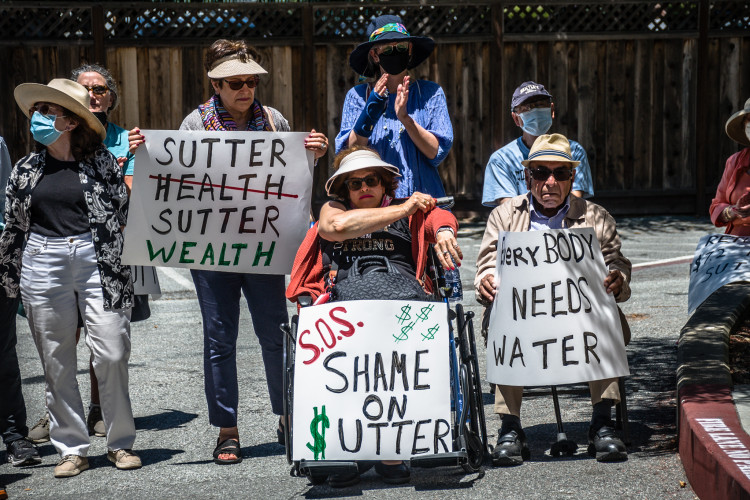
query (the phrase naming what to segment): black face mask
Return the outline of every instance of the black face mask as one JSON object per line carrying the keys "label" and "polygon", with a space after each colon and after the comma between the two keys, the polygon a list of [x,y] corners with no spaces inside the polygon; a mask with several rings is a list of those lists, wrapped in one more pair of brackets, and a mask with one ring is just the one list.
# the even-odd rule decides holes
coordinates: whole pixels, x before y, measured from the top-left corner
{"label": "black face mask", "polygon": [[108,113],[99,111],[100,112],[93,112],[93,113],[96,117],[103,124],[101,125],[106,125],[107,123],[107,114]]}
{"label": "black face mask", "polygon": [[395,51],[390,55],[379,55],[379,64],[386,72],[392,75],[398,75],[407,69],[410,57],[409,52],[399,52]]}

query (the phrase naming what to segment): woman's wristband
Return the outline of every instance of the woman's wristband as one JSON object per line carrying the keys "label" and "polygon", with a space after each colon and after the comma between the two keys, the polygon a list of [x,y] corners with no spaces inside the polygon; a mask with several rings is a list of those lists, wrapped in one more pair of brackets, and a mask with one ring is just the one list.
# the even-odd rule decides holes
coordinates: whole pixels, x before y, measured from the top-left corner
{"label": "woman's wristband", "polygon": [[453,229],[451,227],[447,226],[443,226],[436,230],[436,237],[440,232],[445,231],[449,231],[455,238],[455,233]]}

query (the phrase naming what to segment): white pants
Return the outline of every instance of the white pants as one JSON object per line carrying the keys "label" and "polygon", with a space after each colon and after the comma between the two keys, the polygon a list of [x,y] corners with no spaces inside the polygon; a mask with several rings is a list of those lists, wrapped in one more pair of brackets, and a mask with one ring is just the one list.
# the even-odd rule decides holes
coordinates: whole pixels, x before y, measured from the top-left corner
{"label": "white pants", "polygon": [[50,414],[50,440],[60,454],[86,456],[90,444],[83,406],[77,382],[76,334],[78,310],[84,320],[86,345],[90,348],[94,369],[98,379],[103,419],[106,430],[108,449],[113,450],[132,448],[135,438],[135,429],[128,388],[128,363],[130,352],[130,309],[104,311],[102,291],[95,250],[90,234],[59,238],[51,238],[32,233],[24,252],[20,287],[24,306],[45,373],[47,406]]}

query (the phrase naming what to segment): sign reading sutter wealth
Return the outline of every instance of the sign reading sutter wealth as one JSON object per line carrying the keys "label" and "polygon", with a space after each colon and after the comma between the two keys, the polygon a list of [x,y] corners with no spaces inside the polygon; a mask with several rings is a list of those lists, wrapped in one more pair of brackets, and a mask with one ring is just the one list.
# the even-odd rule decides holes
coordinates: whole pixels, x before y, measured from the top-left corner
{"label": "sign reading sutter wealth", "polygon": [[452,451],[450,416],[450,394],[447,305],[442,303],[379,300],[336,302],[304,308],[300,311],[295,354],[293,425],[293,460],[408,460],[411,456]]}
{"label": "sign reading sutter wealth", "polygon": [[313,154],[303,149],[306,133],[169,131],[165,130],[143,130],[146,142],[136,150],[132,192],[122,261],[131,264],[274,274],[289,273],[297,250],[308,228],[312,185]]}
{"label": "sign reading sutter wealth", "polygon": [[499,233],[496,265],[498,289],[491,314],[487,347],[487,379],[494,383],[513,386],[555,385],[613,378],[629,374],[620,321],[614,297],[606,292],[603,282],[607,274],[600,245],[592,228]]}
{"label": "sign reading sutter wealth", "polygon": [[710,234],[702,237],[697,246],[690,270],[690,278],[688,296],[688,313],[691,314],[699,306],[715,291],[725,284],[742,281],[750,281],[750,237],[725,234]]}

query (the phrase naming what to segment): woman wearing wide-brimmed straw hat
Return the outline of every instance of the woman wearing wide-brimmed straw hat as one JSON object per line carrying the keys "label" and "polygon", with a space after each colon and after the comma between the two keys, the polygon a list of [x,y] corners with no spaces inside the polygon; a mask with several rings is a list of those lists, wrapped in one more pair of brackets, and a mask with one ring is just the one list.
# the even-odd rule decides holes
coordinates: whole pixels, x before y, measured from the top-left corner
{"label": "woman wearing wide-brimmed straw hat", "polygon": [[[746,236],[750,235],[750,147],[746,147],[728,158],[723,175],[717,189],[716,195],[711,204],[709,212],[713,223],[718,227],[727,226],[725,233],[735,235]],[[728,136],[733,140],[743,146],[750,146],[750,98],[745,103],[743,108],[732,115],[726,123],[725,130]]]}
{"label": "woman wearing wide-brimmed straw hat", "polygon": [[0,238],[0,274],[5,293],[10,297],[21,296],[44,369],[50,418],[50,439],[62,457],[54,471],[56,478],[73,476],[88,468],[89,435],[76,379],[76,331],[79,310],[84,320],[87,345],[92,352],[94,369],[98,375],[109,458],[120,469],[139,468],[142,462],[131,449],[135,439],[135,429],[128,388],[128,363],[130,352],[130,315],[132,304],[132,285],[129,267],[120,263],[123,240],[122,229],[126,222],[128,198],[121,171],[115,158],[103,145],[105,130],[101,123],[88,109],[89,95],[84,86],[67,79],[54,79],[47,85],[28,83],[17,86],[13,95],[22,112],[30,117],[35,150],[15,164],[7,188],[6,226]]}
{"label": "woman wearing wide-brimmed straw hat", "polygon": [[[260,342],[272,410],[275,415],[283,414],[282,337],[279,325],[288,321],[284,289],[285,280],[283,275],[256,274],[202,270],[191,270],[203,319],[205,388],[210,423],[221,430],[212,456],[217,464],[238,464],[242,459],[237,422],[239,394],[236,361],[236,348],[239,325],[240,295],[244,293],[252,318],[255,333]],[[215,94],[183,120],[179,130],[274,131],[289,131],[290,127],[286,119],[274,108],[262,106],[255,95],[260,78],[268,72],[258,63],[258,53],[243,40],[218,40],[208,49],[205,60],[205,67]],[[316,160],[324,155],[329,144],[325,135],[312,130],[305,140],[305,148],[314,152]],[[131,152],[145,140],[137,128],[130,132]],[[284,435],[280,416],[277,431],[277,440],[283,445]]]}
{"label": "woman wearing wide-brimmed straw hat", "polygon": [[350,66],[363,77],[375,78],[375,82],[354,86],[347,94],[342,112],[341,129],[336,138],[336,153],[355,144],[371,146],[386,161],[400,168],[402,178],[396,193],[397,197],[407,197],[416,191],[439,197],[446,195],[437,169],[452,147],[453,133],[444,92],[438,84],[425,80],[412,80],[406,71],[417,66],[428,58],[434,47],[434,41],[428,37],[411,36],[399,16],[383,15],[372,20],[367,29],[368,40],[354,49],[349,60]]}

